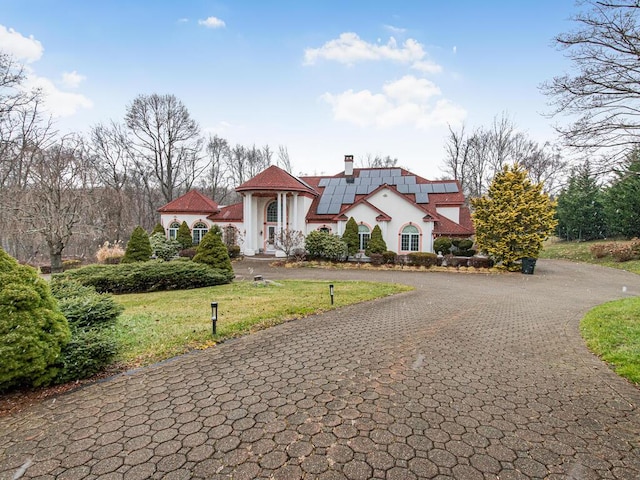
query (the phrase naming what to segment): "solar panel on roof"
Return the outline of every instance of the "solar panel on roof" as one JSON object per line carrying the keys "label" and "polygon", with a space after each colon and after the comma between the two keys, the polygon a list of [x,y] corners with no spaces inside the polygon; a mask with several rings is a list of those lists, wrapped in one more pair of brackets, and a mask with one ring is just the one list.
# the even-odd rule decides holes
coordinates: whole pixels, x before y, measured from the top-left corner
{"label": "solar panel on roof", "polygon": [[346,187],[345,194],[355,194],[357,187],[354,185],[350,185]]}
{"label": "solar panel on roof", "polygon": [[334,193],[337,194],[343,194],[346,190],[347,186],[345,185],[339,185],[335,187]]}
{"label": "solar panel on roof", "polygon": [[381,176],[380,174],[380,170],[369,170],[370,175],[369,176],[373,178],[377,178]]}
{"label": "solar panel on roof", "polygon": [[370,177],[365,177],[367,178],[362,178],[358,179],[360,180],[359,184],[362,185],[370,185],[372,180]]}
{"label": "solar panel on roof", "polygon": [[415,184],[414,184],[406,186],[408,187],[408,193],[417,193],[421,191],[420,188],[420,186]]}
{"label": "solar panel on roof", "polygon": [[354,203],[355,199],[355,193],[346,193],[342,201],[343,204],[350,204]]}
{"label": "solar panel on roof", "polygon": [[329,214],[336,214],[340,212],[341,207],[341,203],[331,203],[328,208],[326,213]]}
{"label": "solar panel on roof", "polygon": [[400,176],[394,176],[393,179],[393,185],[404,185],[404,177]]}
{"label": "solar panel on roof", "polygon": [[416,182],[416,177],[414,176],[404,176],[404,183],[408,185],[415,184]]}
{"label": "solar panel on roof", "polygon": [[388,171],[390,171],[390,175],[393,176],[402,176],[401,169],[392,169]]}
{"label": "solar panel on roof", "polygon": [[369,177],[370,175],[370,171],[368,170],[361,170],[359,173],[359,177]]}
{"label": "solar panel on roof", "polygon": [[340,184],[342,179],[338,178],[333,178],[329,179],[329,185],[333,185],[336,186]]}
{"label": "solar panel on roof", "polygon": [[428,194],[429,193],[420,192],[415,194],[416,199],[416,203],[421,204],[429,203]]}
{"label": "solar panel on roof", "polygon": [[358,195],[363,195],[368,193],[368,189],[369,185],[367,185],[361,184],[356,187],[356,192],[354,192]]}
{"label": "solar panel on roof", "polygon": [[431,184],[418,184],[419,192],[426,193],[431,193],[433,192]]}
{"label": "solar panel on roof", "polygon": [[433,192],[436,193],[445,193],[445,188],[443,184],[433,184]]}
{"label": "solar panel on roof", "polygon": [[381,185],[383,181],[381,177],[371,178],[371,185],[377,186],[376,187]]}
{"label": "solar panel on roof", "polygon": [[369,185],[368,188],[368,192],[367,192],[368,194],[372,192],[377,189],[379,185]]}
{"label": "solar panel on roof", "polygon": [[329,213],[328,212],[329,206],[329,204],[319,204],[317,208],[317,214],[321,214],[320,215]]}
{"label": "solar panel on roof", "polygon": [[318,184],[320,187],[324,187],[328,185],[329,183],[329,179],[325,178],[322,178],[319,182]]}
{"label": "solar panel on roof", "polygon": [[402,185],[398,185],[397,188],[399,192],[405,194],[409,193],[409,185],[408,185],[400,184]]}
{"label": "solar panel on roof", "polygon": [[328,185],[330,186],[326,186],[324,190],[323,195],[332,194],[335,190],[335,186],[334,186]]}
{"label": "solar panel on roof", "polygon": [[447,193],[457,193],[458,191],[458,187],[456,183],[447,183],[445,184],[444,185],[446,194]]}

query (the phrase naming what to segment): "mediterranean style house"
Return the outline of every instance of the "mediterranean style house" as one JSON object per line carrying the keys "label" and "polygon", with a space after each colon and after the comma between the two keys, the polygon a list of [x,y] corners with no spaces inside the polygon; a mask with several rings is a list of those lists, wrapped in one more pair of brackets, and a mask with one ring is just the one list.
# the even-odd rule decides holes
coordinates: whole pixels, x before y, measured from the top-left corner
{"label": "mediterranean style house", "polygon": [[379,225],[388,249],[402,254],[433,251],[433,239],[439,236],[467,238],[473,234],[473,227],[465,200],[457,181],[447,180],[430,181],[401,168],[354,168],[353,156],[346,155],[344,172],[331,176],[295,176],[276,166],[271,166],[235,189],[243,198],[243,202],[227,206],[221,206],[195,189],[160,208],[161,222],[170,238],[175,237],[181,222],[186,221],[192,231],[195,245],[214,223],[221,228],[227,242],[238,244],[244,254],[250,256],[260,253],[285,256],[277,243],[283,232],[301,232],[304,236],[315,229],[341,235],[349,218],[353,217],[358,225],[361,248],[363,252],[374,227]]}

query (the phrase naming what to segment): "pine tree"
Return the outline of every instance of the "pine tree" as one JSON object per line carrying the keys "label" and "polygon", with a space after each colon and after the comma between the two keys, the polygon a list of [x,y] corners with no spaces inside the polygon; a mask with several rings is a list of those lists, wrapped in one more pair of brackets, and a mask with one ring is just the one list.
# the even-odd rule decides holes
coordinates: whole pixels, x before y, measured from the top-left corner
{"label": "pine tree", "polygon": [[70,338],[70,329],[67,321],[60,311],[51,293],[48,283],[40,278],[33,268],[20,265],[0,247],[0,359],[0,391],[19,385],[43,385],[49,383],[58,372],[58,365],[61,361],[61,350]]}
{"label": "pine tree", "polygon": [[359,249],[359,243],[358,226],[354,218],[350,217],[346,224],[344,232],[342,236],[342,240],[347,244],[348,254],[351,256],[355,255]]}
{"label": "pine tree", "polygon": [[387,251],[387,246],[382,236],[382,233],[380,228],[377,224],[373,229],[371,233],[371,237],[368,243],[365,253],[367,256],[371,256],[371,254],[381,254]]}
{"label": "pine tree", "polygon": [[607,231],[604,210],[603,193],[598,185],[595,177],[591,172],[589,163],[587,161],[583,166],[576,168],[570,175],[567,187],[558,195],[556,214],[558,220],[557,235],[566,240],[574,240],[585,241],[604,237]]}
{"label": "pine tree", "polygon": [[166,233],[164,228],[160,222],[158,222],[154,227],[151,233],[151,235],[153,235],[157,233],[161,233],[166,236]]}
{"label": "pine tree", "polygon": [[202,239],[197,248],[196,253],[193,259],[194,262],[203,263],[215,268],[231,272],[233,271],[233,269],[227,249],[222,240],[220,235],[216,234],[214,230],[210,230]]}
{"label": "pine tree", "polygon": [[133,231],[127,246],[125,254],[120,263],[129,263],[147,261],[149,260],[153,252],[151,246],[148,234],[141,226],[137,226]]}
{"label": "pine tree", "polygon": [[617,173],[616,177],[612,184],[605,192],[605,209],[608,226],[611,234],[615,235],[619,235],[630,238],[640,236],[640,152],[636,151],[631,156],[626,163],[624,170]]}
{"label": "pine tree", "polygon": [[187,221],[183,221],[178,230],[177,234],[176,239],[180,244],[182,249],[187,249],[193,247],[193,240],[191,232],[186,222]]}
{"label": "pine tree", "polygon": [[544,240],[553,232],[557,222],[554,217],[555,205],[542,190],[542,184],[533,184],[527,177],[527,172],[515,164],[513,167],[505,166],[502,171],[497,173],[492,182],[486,195],[470,200],[474,210],[472,216],[476,232],[476,241],[480,249],[486,253],[508,270],[515,270],[520,267],[515,262],[526,257],[537,258]]}

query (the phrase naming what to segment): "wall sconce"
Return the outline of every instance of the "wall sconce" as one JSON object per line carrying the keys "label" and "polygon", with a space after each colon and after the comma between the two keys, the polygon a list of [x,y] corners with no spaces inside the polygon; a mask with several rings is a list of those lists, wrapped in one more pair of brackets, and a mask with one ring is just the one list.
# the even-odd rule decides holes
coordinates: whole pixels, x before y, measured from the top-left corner
{"label": "wall sconce", "polygon": [[216,334],[217,327],[218,309],[218,302],[211,302],[211,309],[212,333],[215,337]]}

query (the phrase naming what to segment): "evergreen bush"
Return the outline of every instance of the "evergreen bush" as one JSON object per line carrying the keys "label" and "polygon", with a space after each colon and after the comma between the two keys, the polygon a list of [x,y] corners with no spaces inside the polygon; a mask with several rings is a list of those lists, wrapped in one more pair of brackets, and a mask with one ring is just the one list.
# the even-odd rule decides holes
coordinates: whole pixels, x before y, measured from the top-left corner
{"label": "evergreen bush", "polygon": [[31,267],[20,265],[0,247],[0,360],[0,392],[16,386],[37,386],[49,384],[58,373],[58,365],[62,349],[71,337],[68,322],[58,308],[47,282],[40,278],[36,270]]}
{"label": "evergreen bush", "polygon": [[355,255],[359,249],[359,241],[358,226],[354,218],[350,217],[345,226],[345,230],[342,236],[342,241],[347,245],[348,255],[351,256]]}
{"label": "evergreen bush", "polygon": [[212,228],[202,239],[196,250],[196,254],[193,258],[193,261],[197,263],[202,263],[214,268],[233,273],[233,269],[227,248],[222,241],[221,236]]}
{"label": "evergreen bush", "polygon": [[154,233],[149,238],[150,244],[153,252],[156,257],[166,261],[169,261],[176,256],[180,248],[180,243],[174,239],[167,239],[163,233]]}
{"label": "evergreen bush", "polygon": [[416,266],[423,266],[428,268],[437,264],[437,255],[433,253],[423,252],[412,252],[407,255],[407,260],[409,265]]}
{"label": "evergreen bush", "polygon": [[113,337],[109,329],[84,329],[72,327],[72,333],[71,340],[63,347],[61,355],[60,369],[54,383],[62,383],[87,378],[100,372],[113,361],[119,351],[119,344]]}
{"label": "evergreen bush", "polygon": [[381,228],[377,225],[373,228],[370,239],[368,243],[365,251],[365,255],[369,257],[373,254],[381,254],[387,251],[387,246],[382,236]]}
{"label": "evergreen bush", "polygon": [[86,286],[76,281],[56,275],[51,282],[52,295],[57,299],[60,310],[71,326],[80,328],[91,327],[105,327],[112,326],[117,318],[123,312],[123,307],[113,300],[111,295],[98,293],[93,286]]}
{"label": "evergreen bush", "polygon": [[383,255],[384,263],[393,265],[397,263],[398,256],[395,252],[391,251],[386,251],[381,255]]}
{"label": "evergreen bush", "polygon": [[141,226],[137,226],[133,231],[127,246],[125,254],[121,261],[123,263],[144,262],[149,260],[152,254],[152,250],[148,234]]}
{"label": "evergreen bush", "polygon": [[451,239],[447,237],[439,237],[434,240],[433,248],[435,253],[445,255],[450,253],[452,245]]}
{"label": "evergreen bush", "polygon": [[158,222],[154,227],[151,233],[151,235],[153,235],[157,233],[161,233],[162,235],[166,237],[166,233],[164,228],[160,222]]}
{"label": "evergreen bush", "polygon": [[55,276],[76,280],[82,284],[93,286],[98,292],[119,294],[126,293],[141,293],[153,291],[189,289],[230,283],[233,278],[233,273],[225,270],[215,269],[203,264],[195,264],[191,262],[173,262],[152,261],[143,263],[112,265],[91,265]]}
{"label": "evergreen bush", "polygon": [[486,257],[474,257],[476,256],[469,258],[468,262],[468,266],[470,267],[479,268],[490,268],[493,266],[493,262],[490,258]]}
{"label": "evergreen bush", "polygon": [[236,245],[228,245],[227,247],[228,253],[230,258],[237,258],[240,256],[241,252],[240,246]]}
{"label": "evergreen bush", "polygon": [[188,225],[187,225],[186,221],[183,221],[178,229],[176,239],[179,243],[182,249],[190,249],[193,245],[193,240],[191,232]]}
{"label": "evergreen bush", "polygon": [[309,255],[313,258],[335,261],[343,261],[347,259],[348,253],[348,248],[345,242],[338,236],[327,232],[313,231],[308,234],[305,239],[305,248]]}

